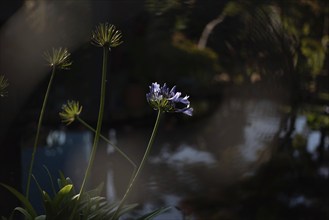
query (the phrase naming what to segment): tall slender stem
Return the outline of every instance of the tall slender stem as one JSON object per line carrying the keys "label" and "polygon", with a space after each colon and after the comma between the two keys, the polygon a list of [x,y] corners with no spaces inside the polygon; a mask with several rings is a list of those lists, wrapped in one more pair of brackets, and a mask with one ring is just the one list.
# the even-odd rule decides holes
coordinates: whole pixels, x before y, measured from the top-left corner
{"label": "tall slender stem", "polygon": [[129,194],[137,178],[141,172],[141,171],[145,165],[150,152],[154,142],[155,136],[157,132],[162,112],[161,110],[158,110],[157,118],[155,124],[150,138],[145,152],[141,162],[137,170],[129,184],[129,185],[123,197],[118,206],[118,207],[113,216],[111,219],[112,220],[116,219],[118,213],[123,205]]}
{"label": "tall slender stem", "polygon": [[32,155],[29,170],[27,183],[26,190],[26,196],[27,200],[29,198],[30,186],[31,181],[32,173],[35,157],[37,146],[38,144],[40,131],[46,106],[49,94],[49,93],[52,83],[55,73],[56,68],[53,65],[51,76],[48,85],[43,102],[41,110],[38,121],[37,129],[34,143]]}
{"label": "tall slender stem", "polygon": [[108,56],[109,48],[105,47],[103,47],[103,61],[102,66],[101,87],[101,92],[100,97],[99,110],[97,124],[95,133],[94,138],[91,155],[88,164],[84,177],[79,193],[79,195],[77,198],[78,201],[76,202],[70,217],[69,219],[71,220],[74,218],[77,207],[80,199],[84,191],[85,186],[90,174],[94,161],[100,136],[102,124],[104,109],[105,104],[106,84],[107,64],[108,60]]}
{"label": "tall slender stem", "polygon": [[107,47],[103,47],[103,61],[102,68],[101,89],[99,111],[98,116],[97,125],[94,138],[91,155],[89,161],[85,174],[79,194],[81,195],[83,193],[85,186],[86,182],[89,177],[91,170],[95,157],[99,140],[101,131],[103,117],[105,100],[106,88],[106,81],[107,67],[109,48]]}
{"label": "tall slender stem", "polygon": [[[116,149],[116,151],[118,151],[123,157],[129,161],[134,168],[137,168],[137,165],[123,152],[120,148],[115,145],[108,139],[102,135],[100,135],[100,139],[101,138]],[[95,132],[97,131],[82,119],[79,117],[77,117],[77,120],[90,130],[94,132]]]}

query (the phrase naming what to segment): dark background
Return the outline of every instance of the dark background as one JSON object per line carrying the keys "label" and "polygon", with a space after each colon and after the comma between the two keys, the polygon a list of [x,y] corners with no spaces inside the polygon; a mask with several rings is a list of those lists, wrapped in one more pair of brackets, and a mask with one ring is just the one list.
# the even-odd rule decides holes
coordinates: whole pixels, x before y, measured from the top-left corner
{"label": "dark background", "polygon": [[[164,118],[155,154],[163,155],[160,146],[168,145],[171,153],[178,152],[183,142],[202,152],[210,152],[217,162],[210,168],[199,164],[191,166],[187,165],[174,169],[164,162],[155,166],[153,178],[157,178],[158,190],[164,194],[178,194],[181,200],[175,204],[183,215],[203,219],[329,219],[328,176],[329,85],[328,68],[328,45],[329,9],[328,2],[323,0],[258,1],[174,0],[158,1],[154,0],[92,1],[37,1],[0,1],[0,71],[9,81],[8,96],[0,99],[0,181],[22,190],[22,168],[21,155],[24,149],[32,147],[37,121],[50,71],[42,57],[43,53],[53,47],[66,47],[71,51],[73,63],[71,70],[57,72],[43,125],[41,142],[45,145],[47,136],[51,130],[86,131],[77,122],[66,128],[61,124],[58,115],[61,105],[69,99],[79,100],[84,107],[82,117],[92,125],[96,125],[102,51],[89,43],[91,31],[99,22],[109,22],[116,25],[123,33],[125,43],[111,51],[109,62],[108,89],[104,122],[104,133],[114,128],[118,134],[118,143],[134,155],[134,160],[139,162],[143,149],[132,149],[131,144],[144,143],[152,126],[155,114],[145,101],[145,95],[151,82],[166,83],[189,95],[194,111],[193,117],[169,114]],[[0,214],[7,215],[19,204],[11,194],[0,188]],[[103,174],[108,169],[99,162],[91,186],[107,180]],[[253,147],[259,149],[253,162],[240,162]],[[114,173],[130,172],[113,159]],[[200,43],[204,30],[210,30],[205,47]],[[168,175],[176,182],[169,191],[165,186]],[[298,119],[305,120],[305,130],[298,130]],[[246,134],[249,126],[255,136],[250,141]],[[256,124],[264,117],[274,116],[272,121],[264,120],[261,125]],[[151,176],[145,174],[142,183],[149,184]],[[317,132],[317,140],[312,142],[310,137],[312,132]],[[264,124],[273,124],[269,131],[263,130]],[[105,147],[100,147],[100,155],[106,151]],[[105,156],[98,161],[109,161]],[[139,200],[137,194],[130,200]],[[154,201],[161,206],[163,201]],[[129,177],[118,177],[122,181]],[[310,151],[311,142],[315,147]]]}

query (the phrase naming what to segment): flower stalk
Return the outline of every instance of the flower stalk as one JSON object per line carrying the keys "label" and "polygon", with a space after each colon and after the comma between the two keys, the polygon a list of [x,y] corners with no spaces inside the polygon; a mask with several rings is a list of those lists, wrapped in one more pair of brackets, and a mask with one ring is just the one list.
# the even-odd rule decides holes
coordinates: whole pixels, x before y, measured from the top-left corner
{"label": "flower stalk", "polygon": [[94,161],[101,132],[102,123],[104,111],[105,102],[106,84],[107,80],[106,79],[108,59],[109,52],[111,47],[115,47],[119,46],[122,42],[121,37],[122,39],[122,34],[120,30],[117,30],[115,26],[107,23],[103,24],[99,24],[96,28],[92,33],[91,41],[95,46],[103,48],[103,59],[102,68],[101,87],[101,91],[99,109],[97,124],[90,158],[80,190],[79,194],[81,195],[83,193],[86,183],[86,182],[89,177],[91,170]]}
{"label": "flower stalk", "polygon": [[[79,193],[78,199],[79,201],[85,189],[87,181],[90,175],[91,171],[93,165],[97,150],[97,148],[101,134],[102,123],[105,103],[106,85],[107,80],[106,79],[108,60],[109,52],[111,47],[115,47],[119,46],[122,42],[122,35],[120,30],[117,30],[115,26],[107,23],[103,24],[99,24],[96,28],[92,33],[91,42],[95,46],[104,48],[103,49],[102,76],[101,77],[101,90],[99,108],[97,123],[92,147],[92,151],[90,157],[84,177]],[[71,220],[76,212],[77,206],[75,206],[70,218]]]}
{"label": "flower stalk", "polygon": [[[102,139],[109,144],[115,148],[117,152],[118,151],[126,160],[127,158],[127,160],[134,168],[135,170],[137,167],[137,165],[118,147],[115,145],[108,139],[104,136],[102,135],[100,135],[101,140]],[[77,115],[77,120],[87,128],[95,133],[97,131],[82,119],[78,116]]]}
{"label": "flower stalk", "polygon": [[55,74],[57,69],[69,69],[69,68],[72,63],[69,59],[70,55],[70,54],[67,50],[62,48],[56,49],[52,48],[52,53],[46,52],[45,54],[45,58],[48,63],[49,66],[52,67],[52,72],[50,78],[44,98],[41,110],[38,121],[37,129],[35,138],[33,148],[30,165],[29,167],[28,178],[26,188],[26,198],[28,199],[29,197],[30,187],[33,168],[35,157],[37,147],[39,139],[40,131],[43,119],[46,106],[49,94],[53,81]]}
{"label": "flower stalk", "polygon": [[[134,174],[123,197],[120,202],[111,220],[115,220],[119,212],[131,191],[136,180],[140,174],[142,170],[145,165],[150,153],[152,147],[154,142],[155,136],[157,132],[161,116],[165,112],[173,112],[182,113],[192,117],[193,109],[190,105],[190,101],[188,100],[189,96],[181,97],[181,92],[176,92],[176,88],[175,86],[170,90],[165,83],[162,87],[156,82],[151,84],[150,88],[150,92],[146,94],[146,99],[153,109],[158,111],[158,112],[155,124],[145,152],[140,164],[137,170]],[[185,107],[178,107],[182,105]]]}
{"label": "flower stalk", "polygon": [[100,136],[104,111],[105,102],[106,86],[106,77],[107,69],[108,55],[109,51],[107,48],[103,47],[103,57],[102,72],[101,87],[101,91],[99,109],[97,124],[93,143],[92,150],[88,165],[85,174],[79,193],[81,197],[82,192],[83,193],[86,183],[86,182],[89,177],[91,170],[95,157]]}
{"label": "flower stalk", "polygon": [[137,170],[133,176],[125,193],[119,204],[117,209],[114,214],[111,220],[115,220],[117,216],[117,215],[127,198],[137,178],[140,174],[142,170],[145,165],[151,151],[155,138],[159,125],[161,117],[163,112],[160,110],[158,110],[156,121],[150,138],[146,149],[143,157],[139,166]]}
{"label": "flower stalk", "polygon": [[26,196],[27,200],[29,198],[30,186],[31,181],[32,173],[35,157],[37,146],[38,144],[40,131],[44,115],[45,109],[47,102],[49,94],[49,93],[55,74],[56,67],[54,66],[53,65],[51,76],[48,85],[43,102],[41,110],[38,121],[37,129],[33,147],[32,155],[29,169],[28,176],[27,184],[26,189]]}
{"label": "flower stalk", "polygon": [[[68,100],[67,103],[62,105],[62,110],[59,114],[59,115],[62,120],[62,122],[66,124],[66,125],[70,125],[72,123],[76,120],[78,121],[87,128],[96,134],[96,130],[81,118],[80,117],[81,112],[83,107],[80,105],[78,101]],[[102,139],[113,147],[134,167],[134,172],[137,167],[137,166],[120,148],[115,145],[108,139],[101,134],[100,133],[100,138]]]}

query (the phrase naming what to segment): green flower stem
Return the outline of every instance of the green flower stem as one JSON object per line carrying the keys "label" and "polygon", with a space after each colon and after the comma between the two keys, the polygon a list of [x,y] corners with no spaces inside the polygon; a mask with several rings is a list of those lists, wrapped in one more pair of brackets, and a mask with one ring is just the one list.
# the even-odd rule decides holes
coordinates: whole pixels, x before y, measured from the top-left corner
{"label": "green flower stem", "polygon": [[108,55],[109,51],[108,47],[103,47],[103,59],[102,70],[101,89],[99,111],[97,125],[94,138],[91,155],[90,158],[85,174],[79,194],[81,195],[83,193],[86,183],[86,182],[89,177],[91,170],[95,157],[99,140],[101,131],[103,117],[105,100],[106,88],[106,75],[107,71]]}
{"label": "green flower stem", "polygon": [[[129,161],[134,168],[137,168],[137,165],[123,152],[120,148],[115,145],[108,139],[102,135],[100,135],[100,139],[101,138],[116,149],[123,157]],[[77,115],[77,120],[90,130],[94,132],[96,132],[94,128],[93,128],[82,119],[78,116]]]}
{"label": "green flower stem", "polygon": [[106,86],[106,78],[107,68],[108,58],[109,48],[107,47],[103,47],[103,59],[102,68],[101,89],[99,109],[97,124],[92,148],[92,150],[91,155],[88,164],[84,177],[77,199],[78,200],[75,205],[69,219],[71,220],[74,218],[78,203],[84,191],[85,186],[91,172],[92,164],[93,166],[94,161],[101,132],[102,123],[104,111],[105,102]]}
{"label": "green flower stem", "polygon": [[136,172],[131,180],[127,189],[123,197],[118,206],[118,207],[113,216],[111,219],[112,220],[116,219],[118,213],[123,205],[129,194],[137,178],[141,172],[141,171],[145,165],[149,155],[154,142],[155,136],[157,132],[162,112],[161,110],[158,110],[157,118],[155,124],[150,138],[145,152],[141,162]]}
{"label": "green flower stem", "polygon": [[29,196],[30,186],[32,174],[33,166],[35,158],[35,155],[38,143],[40,131],[46,106],[49,94],[50,89],[52,84],[55,73],[56,68],[53,65],[51,76],[48,85],[43,102],[43,103],[39,117],[36,135],[33,148],[32,156],[29,169],[27,184],[26,189],[26,197],[28,200]]}

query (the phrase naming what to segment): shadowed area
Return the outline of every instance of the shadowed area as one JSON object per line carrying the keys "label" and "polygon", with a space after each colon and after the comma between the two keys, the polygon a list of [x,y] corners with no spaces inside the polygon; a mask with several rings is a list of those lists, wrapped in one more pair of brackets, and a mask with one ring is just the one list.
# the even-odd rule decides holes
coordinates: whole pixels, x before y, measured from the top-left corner
{"label": "shadowed area", "polygon": [[[153,219],[158,220],[219,220],[307,219],[318,220],[328,219],[329,183],[329,80],[328,72],[329,6],[326,0],[281,1],[177,0],[77,1],[25,0],[0,3],[0,19],[0,73],[9,81],[8,95],[0,98],[0,181],[15,187],[24,193],[29,165],[38,119],[51,71],[43,57],[45,51],[60,47],[68,48],[73,63],[70,70],[56,72],[46,109],[33,174],[48,191],[49,178],[43,166],[47,167],[56,180],[59,169],[74,182],[76,187],[80,187],[90,154],[95,133],[78,120],[67,126],[62,123],[58,114],[66,100],[77,100],[83,107],[79,117],[96,129],[99,101],[102,65],[102,48],[94,47],[90,42],[91,34],[97,24],[107,22],[115,25],[122,33],[123,44],[109,51],[105,108],[101,133],[129,156],[134,163],[140,163],[150,137],[157,114],[145,99],[151,83],[167,84],[170,89],[176,85],[182,96],[188,95],[193,109],[193,117],[176,113],[166,113],[162,119],[150,156],[126,203],[139,203],[138,207],[121,219],[133,219],[162,206],[171,206],[171,210]],[[101,138],[87,188],[91,189],[104,182],[103,194],[109,202],[119,202],[126,191],[133,170],[132,164]],[[18,202],[10,193],[0,187],[0,215],[8,216]],[[39,214],[43,212],[36,184],[32,182],[31,199]],[[178,103],[176,108],[183,108],[183,103]]]}

